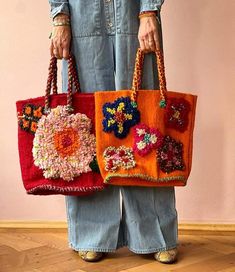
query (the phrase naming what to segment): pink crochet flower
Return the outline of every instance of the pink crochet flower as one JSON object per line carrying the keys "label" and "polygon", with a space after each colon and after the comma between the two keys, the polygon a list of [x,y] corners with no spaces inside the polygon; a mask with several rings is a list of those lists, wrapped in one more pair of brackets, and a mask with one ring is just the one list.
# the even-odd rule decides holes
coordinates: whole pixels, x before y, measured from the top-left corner
{"label": "pink crochet flower", "polygon": [[144,124],[140,124],[134,127],[134,143],[133,150],[141,156],[144,156],[151,152],[152,150],[157,148],[161,146],[163,139],[163,137],[159,130],[154,128],[151,128]]}
{"label": "pink crochet flower", "polygon": [[67,110],[66,106],[59,106],[53,110],[46,116],[42,116],[38,124],[33,143],[33,156],[35,165],[42,169],[45,178],[61,178],[68,181],[73,180],[74,177],[78,176],[82,173],[85,173],[91,171],[89,165],[95,156],[96,146],[95,135],[90,134],[91,126],[91,120],[84,114],[79,113],[75,114],[69,114]]}

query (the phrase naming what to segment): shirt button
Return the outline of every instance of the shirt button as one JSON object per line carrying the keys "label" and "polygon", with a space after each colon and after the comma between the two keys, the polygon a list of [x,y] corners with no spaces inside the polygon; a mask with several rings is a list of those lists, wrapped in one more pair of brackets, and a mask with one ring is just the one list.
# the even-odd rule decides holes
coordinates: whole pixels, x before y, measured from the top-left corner
{"label": "shirt button", "polygon": [[108,23],[108,26],[111,27],[113,26],[113,23],[109,22],[111,23]]}

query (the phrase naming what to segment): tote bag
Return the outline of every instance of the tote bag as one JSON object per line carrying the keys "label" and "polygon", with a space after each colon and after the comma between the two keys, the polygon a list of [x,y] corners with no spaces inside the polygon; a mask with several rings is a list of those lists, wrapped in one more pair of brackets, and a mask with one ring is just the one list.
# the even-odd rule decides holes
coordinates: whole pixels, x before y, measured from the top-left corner
{"label": "tote bag", "polygon": [[[95,114],[94,94],[80,93],[78,78],[74,57],[70,56],[68,60],[68,93],[57,93],[57,59],[52,57],[50,62],[49,71],[45,96],[17,101],[16,104],[18,119],[18,142],[19,158],[23,183],[25,189],[28,194],[41,195],[61,194],[64,195],[84,195],[104,189],[104,184],[96,162],[94,126]],[[50,94],[52,88],[54,94]]]}
{"label": "tote bag", "polygon": [[132,88],[131,90],[123,90],[104,92],[95,92],[96,122],[97,156],[98,162],[103,179],[106,184],[129,186],[185,186],[191,170],[192,160],[193,136],[197,96],[192,94],[173,91],[167,91],[163,57],[161,51],[156,51],[156,57],[158,68],[159,90],[141,90],[141,79],[143,67],[144,55],[142,51],[138,49],[136,57]]}

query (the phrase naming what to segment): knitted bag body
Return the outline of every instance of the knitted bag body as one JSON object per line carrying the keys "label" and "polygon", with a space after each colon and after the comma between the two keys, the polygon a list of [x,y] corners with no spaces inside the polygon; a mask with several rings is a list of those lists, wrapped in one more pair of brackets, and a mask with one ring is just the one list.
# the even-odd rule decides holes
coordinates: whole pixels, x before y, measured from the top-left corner
{"label": "knitted bag body", "polygon": [[[52,57],[50,65],[46,91],[45,96],[18,101],[16,103],[18,118],[18,146],[21,171],[24,188],[28,194],[41,195],[61,194],[66,195],[86,195],[96,191],[104,189],[104,184],[96,163],[96,144],[94,124],[95,120],[94,101],[94,94],[89,94],[79,93],[79,86],[74,59],[71,55],[68,61],[69,79],[68,94],[62,93],[58,95],[56,82],[57,66],[56,59]],[[71,93],[74,86],[76,91]],[[53,94],[49,93],[53,88]]]}
{"label": "knitted bag body", "polygon": [[191,170],[192,158],[193,134],[197,96],[191,94],[169,91],[166,90],[166,84],[163,57],[160,51],[155,52],[158,64],[158,75],[160,86],[160,90],[140,90],[144,56],[140,49],[138,49],[136,59],[132,90],[125,90],[95,93],[96,119],[97,157],[100,170],[105,183],[114,185],[135,186],[185,186]]}

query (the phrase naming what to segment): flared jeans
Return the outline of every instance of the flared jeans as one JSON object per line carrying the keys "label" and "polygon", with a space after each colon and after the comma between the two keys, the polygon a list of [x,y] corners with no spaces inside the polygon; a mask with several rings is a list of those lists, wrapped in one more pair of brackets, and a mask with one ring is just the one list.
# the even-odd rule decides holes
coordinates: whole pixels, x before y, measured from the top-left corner
{"label": "flared jeans", "polygon": [[121,247],[127,246],[133,253],[146,254],[169,249],[177,247],[178,232],[177,217],[177,212],[175,208],[175,191],[174,187],[158,187],[154,188],[144,187],[131,187],[109,186],[105,190],[86,196],[79,197],[75,196],[65,196],[68,226],[69,246],[77,251],[112,252]]}

